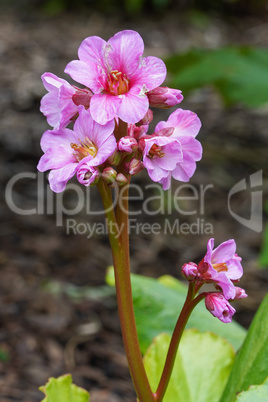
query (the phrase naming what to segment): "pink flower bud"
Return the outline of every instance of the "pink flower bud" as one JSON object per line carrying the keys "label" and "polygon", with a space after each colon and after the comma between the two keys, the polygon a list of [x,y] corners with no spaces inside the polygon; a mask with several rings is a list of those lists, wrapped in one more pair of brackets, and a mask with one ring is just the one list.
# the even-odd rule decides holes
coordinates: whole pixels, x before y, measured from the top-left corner
{"label": "pink flower bud", "polygon": [[202,259],[198,265],[198,269],[199,273],[203,275],[204,274],[206,274],[209,268],[209,264]]}
{"label": "pink flower bud", "polygon": [[110,184],[114,183],[115,179],[117,175],[117,173],[112,167],[108,167],[103,170],[102,175],[103,180],[107,183]]}
{"label": "pink flower bud", "polygon": [[194,262],[191,262],[184,264],[181,271],[184,278],[188,280],[192,280],[196,279],[196,278],[198,274],[197,264],[193,263]]}
{"label": "pink flower bud", "polygon": [[126,168],[128,169],[130,175],[134,175],[140,172],[144,167],[142,161],[135,158],[134,157],[131,161],[126,164]]}
{"label": "pink flower bud", "polygon": [[127,184],[128,180],[125,175],[124,175],[121,173],[119,173],[116,177],[116,179],[115,179],[119,186],[121,186]]}
{"label": "pink flower bud", "polygon": [[148,130],[149,125],[142,125],[138,127],[137,125],[133,124],[128,124],[128,136],[134,137],[137,140],[146,134]]}
{"label": "pink flower bud", "polygon": [[158,87],[153,90],[148,92],[147,95],[149,100],[150,106],[167,109],[176,105],[182,101],[183,97],[180,90],[178,90],[166,87]]}
{"label": "pink flower bud", "polygon": [[243,288],[237,287],[235,287],[236,294],[234,300],[242,299],[247,297],[248,296]]}
{"label": "pink flower bud", "polygon": [[79,167],[79,168],[77,172],[77,178],[79,182],[80,183],[86,186],[89,186],[95,184],[99,181],[100,175],[100,174],[99,170],[93,167],[89,166],[85,163]]}
{"label": "pink flower bud", "polygon": [[232,321],[232,317],[236,311],[225,298],[222,293],[209,293],[206,295],[205,302],[206,308],[210,311],[212,315],[216,317],[221,321],[225,323],[229,323]]}
{"label": "pink flower bud", "polygon": [[152,122],[153,118],[153,111],[150,109],[148,109],[147,113],[145,115],[137,124],[137,126],[149,125]]}
{"label": "pink flower bud", "polygon": [[118,147],[119,151],[123,152],[130,153],[130,154],[136,151],[138,146],[137,143],[136,139],[130,136],[126,136],[121,138],[120,139],[118,142]]}

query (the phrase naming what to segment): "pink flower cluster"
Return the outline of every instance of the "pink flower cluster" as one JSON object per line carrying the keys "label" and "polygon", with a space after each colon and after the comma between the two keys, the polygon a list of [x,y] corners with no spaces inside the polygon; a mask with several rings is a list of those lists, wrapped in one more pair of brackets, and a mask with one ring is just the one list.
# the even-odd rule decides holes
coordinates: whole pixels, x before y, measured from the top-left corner
{"label": "pink flower cluster", "polygon": [[[95,36],[86,38],[81,44],[78,51],[78,60],[71,61],[64,71],[85,88],[79,88],[50,73],[45,73],[42,77],[43,83],[48,92],[41,100],[41,110],[53,128],[44,133],[40,144],[44,153],[39,162],[38,169],[43,172],[50,169],[49,180],[52,191],[59,192],[64,190],[68,181],[76,174],[78,181],[85,186],[96,184],[101,177],[109,184],[117,183],[123,186],[128,180],[128,176],[133,175],[146,168],[151,179],[162,184],[164,189],[169,189],[172,177],[183,182],[188,181],[196,169],[196,162],[202,158],[202,146],[196,138],[201,126],[200,120],[194,112],[178,109],[169,116],[168,120],[157,124],[153,134],[147,135],[149,125],[153,118],[153,113],[149,107],[168,108],[175,106],[183,100],[180,90],[160,86],[166,78],[166,68],[163,61],[155,57],[143,57],[144,46],[142,38],[137,32],[127,30],[118,33],[107,41]],[[127,132],[124,136],[116,134],[121,121],[127,123]],[[116,169],[120,164],[120,173],[117,175]],[[66,126],[73,124],[71,128]]]}
{"label": "pink flower cluster", "polygon": [[195,289],[199,290],[204,283],[212,283],[218,291],[206,292],[205,303],[207,309],[216,317],[225,323],[231,322],[235,310],[227,300],[235,300],[247,297],[244,289],[235,286],[243,274],[243,269],[241,263],[241,258],[236,253],[236,242],[232,239],[224,242],[214,249],[214,239],[209,239],[207,246],[207,252],[202,260],[198,265],[192,262],[186,263],[182,268],[182,273],[184,277],[190,281],[195,281]]}

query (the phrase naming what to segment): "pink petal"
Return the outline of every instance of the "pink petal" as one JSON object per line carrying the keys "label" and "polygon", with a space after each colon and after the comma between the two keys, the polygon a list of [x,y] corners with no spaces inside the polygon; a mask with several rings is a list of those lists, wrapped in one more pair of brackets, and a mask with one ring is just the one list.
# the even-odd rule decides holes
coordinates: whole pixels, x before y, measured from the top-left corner
{"label": "pink petal", "polygon": [[179,163],[173,171],[172,173],[172,177],[177,180],[185,182],[188,182],[194,173],[196,169],[196,164],[194,160],[190,157],[187,154],[186,156],[183,152],[183,161]]}
{"label": "pink petal", "polygon": [[74,142],[79,139],[75,136],[75,134],[72,130],[65,128],[64,129],[54,130],[52,131],[48,130],[42,135],[41,142],[41,148],[45,153],[47,149],[52,148],[58,147],[60,146],[65,149],[65,152],[69,152],[67,151],[73,152],[70,146],[70,144]]}
{"label": "pink petal", "polygon": [[145,86],[147,91],[149,91],[161,85],[166,77],[166,67],[164,62],[160,59],[152,56],[147,56],[149,57],[142,58],[140,62],[139,67],[131,77],[130,76],[132,85],[139,85],[141,88]]}
{"label": "pink petal", "polygon": [[[174,127],[175,130],[172,136],[179,139],[183,136],[189,136],[196,137],[201,127],[201,123],[199,117],[193,112],[188,110],[178,109],[172,113],[166,123],[164,127]],[[157,125],[157,129],[159,129],[158,127]]]}
{"label": "pink petal", "polygon": [[[77,163],[72,153],[66,153],[65,149],[59,146],[58,146],[54,148],[49,148],[46,152],[40,159],[37,168],[39,171],[43,172],[47,170],[54,169],[58,169],[63,167],[71,163]],[[70,149],[71,151],[71,146]]]}
{"label": "pink petal", "polygon": [[122,101],[122,99],[117,96],[106,94],[98,94],[93,96],[91,99],[90,108],[90,112],[93,119],[98,123],[102,125],[106,124],[109,121],[115,118],[117,115],[118,110]]}
{"label": "pink petal", "polygon": [[137,32],[130,30],[126,30],[117,33],[113,37],[109,39],[108,44],[112,47],[108,52],[107,50],[106,59],[108,60],[112,70],[117,70],[125,74],[129,79],[137,68],[139,64],[140,57],[141,57],[144,51],[144,45],[143,41],[141,37]]}
{"label": "pink petal", "polygon": [[168,190],[170,188],[171,182],[171,173],[169,173],[169,174],[166,178],[162,178],[160,181],[161,185],[162,183],[163,189],[164,190]]}
{"label": "pink petal", "polygon": [[236,245],[235,240],[231,239],[229,240],[224,242],[219,245],[212,253],[212,264],[223,263],[233,258],[236,251]]}
{"label": "pink petal", "polygon": [[58,89],[64,84],[70,85],[67,81],[61,78],[60,78],[53,74],[48,72],[45,72],[41,77],[44,86],[47,90],[48,91],[55,90],[56,88]]}
{"label": "pink petal", "polygon": [[80,60],[87,63],[92,63],[105,67],[105,65],[103,59],[105,49],[107,45],[106,41],[101,38],[97,36],[92,36],[83,40],[78,50],[78,55]]}
{"label": "pink petal", "polygon": [[49,175],[49,181],[51,189],[55,192],[58,193],[62,192],[65,188],[68,181],[69,180],[73,177],[76,171],[78,165],[77,163],[73,163],[63,167],[60,169],[52,170]]}
{"label": "pink petal", "polygon": [[64,71],[72,77],[76,81],[90,88],[92,92],[96,93],[100,93],[103,89],[103,83],[106,79],[102,78],[106,76],[106,72],[102,68],[95,64],[78,60],[75,60],[68,63]]}
{"label": "pink petal", "polygon": [[121,102],[120,106],[118,110],[118,117],[122,120],[128,123],[136,123],[143,118],[149,108],[149,104],[147,96],[143,94],[139,95],[132,92],[129,92],[121,96]]}
{"label": "pink petal", "polygon": [[[192,159],[195,161],[199,161],[202,157],[202,153],[203,151],[201,143],[199,141],[192,137],[188,137],[184,136],[186,137],[179,137],[178,139],[181,145],[183,153],[184,158]],[[173,138],[173,135],[170,137]]]}
{"label": "pink petal", "polygon": [[53,127],[58,127],[60,122],[60,111],[58,92],[53,91],[52,93],[52,91],[43,96],[41,100],[40,110],[47,119],[48,124]]}
{"label": "pink petal", "polygon": [[79,116],[74,124],[74,131],[78,133],[84,138],[87,136],[99,149],[102,145],[113,132],[114,130],[115,124],[114,120],[109,121],[104,125],[102,125],[93,120],[89,111],[85,110],[83,106],[79,106],[78,111],[79,109]]}

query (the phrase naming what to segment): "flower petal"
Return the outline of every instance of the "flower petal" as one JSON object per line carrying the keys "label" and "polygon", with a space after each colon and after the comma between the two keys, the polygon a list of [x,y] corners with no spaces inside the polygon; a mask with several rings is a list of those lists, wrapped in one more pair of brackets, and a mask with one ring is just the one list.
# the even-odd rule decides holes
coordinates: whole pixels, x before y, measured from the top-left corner
{"label": "flower petal", "polygon": [[149,104],[147,96],[143,94],[139,95],[132,92],[129,92],[121,96],[121,102],[120,106],[118,110],[118,117],[122,120],[128,123],[136,123],[142,119],[146,113],[149,107]]}
{"label": "flower petal", "polygon": [[79,47],[78,52],[78,56],[81,61],[88,63],[93,63],[100,66],[105,67],[104,61],[103,58],[107,42],[101,38],[97,36],[92,36],[85,39],[84,39]]}
{"label": "flower petal", "polygon": [[73,163],[63,167],[60,169],[52,170],[49,175],[49,181],[51,189],[55,192],[58,193],[62,192],[65,188],[68,181],[69,180],[73,177],[77,169],[78,164],[77,163]]}
{"label": "flower petal", "polygon": [[104,86],[104,82],[106,81],[106,74],[105,70],[101,67],[93,63],[76,60],[74,60],[67,64],[64,72],[68,74],[76,81],[90,88],[93,93],[99,93],[103,90]]}
{"label": "flower petal", "polygon": [[98,94],[93,96],[91,99],[90,108],[90,112],[93,119],[98,123],[102,125],[106,124],[109,121],[114,119],[117,115],[118,110],[122,101],[122,99],[117,96],[106,94]]}
{"label": "flower petal", "polygon": [[201,122],[197,115],[193,112],[188,110],[184,110],[179,108],[171,114],[166,122],[159,122],[155,129],[156,132],[164,128],[169,127],[174,127],[175,129],[172,136],[180,140],[181,136],[187,136],[196,137],[201,127]]}
{"label": "flower petal", "polygon": [[236,244],[234,238],[229,240],[222,243],[212,252],[212,256],[211,260],[212,264],[223,263],[227,262],[227,261],[232,259],[234,257],[236,250]]}
{"label": "flower petal", "polygon": [[110,49],[107,49],[106,58],[112,70],[116,70],[126,74],[127,77],[130,78],[137,68],[139,64],[140,57],[141,57],[144,51],[144,45],[143,41],[141,37],[137,32],[130,30],[126,30],[117,33],[113,37],[108,40],[108,44],[110,45]]}
{"label": "flower petal", "polygon": [[137,69],[130,77],[132,85],[139,85],[141,88],[145,86],[147,91],[153,90],[155,88],[161,85],[165,79],[167,70],[164,62],[160,59],[152,56],[147,56],[149,57],[141,58],[139,66]]}

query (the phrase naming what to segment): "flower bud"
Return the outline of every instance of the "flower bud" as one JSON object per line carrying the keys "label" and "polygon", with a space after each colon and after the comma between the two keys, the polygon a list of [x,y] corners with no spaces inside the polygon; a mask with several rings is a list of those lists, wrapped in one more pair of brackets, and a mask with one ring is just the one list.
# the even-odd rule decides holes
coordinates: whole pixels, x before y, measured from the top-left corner
{"label": "flower bud", "polygon": [[135,158],[134,157],[131,161],[126,164],[126,168],[128,169],[130,175],[134,175],[140,172],[144,167],[142,161]]}
{"label": "flower bud", "polygon": [[119,186],[121,186],[127,184],[128,180],[125,175],[124,175],[121,173],[119,173],[116,177],[115,181],[117,182]]}
{"label": "flower bud", "polygon": [[122,157],[122,154],[116,150],[115,150],[111,156],[107,159],[107,163],[112,164],[110,165],[118,166],[121,161]]}
{"label": "flower bud", "polygon": [[77,172],[77,178],[79,182],[80,183],[86,186],[89,186],[95,184],[99,181],[100,175],[100,174],[99,170],[91,166],[89,166],[85,163],[79,167],[79,168]]}
{"label": "flower bud", "polygon": [[243,288],[237,287],[235,287],[236,294],[234,300],[242,299],[247,297],[248,296]]}
{"label": "flower bud", "polygon": [[146,134],[148,130],[149,125],[142,125],[138,127],[137,125],[133,124],[128,124],[128,136],[134,137],[137,140]]}
{"label": "flower bud", "polygon": [[181,271],[184,278],[190,281],[196,279],[196,278],[198,274],[197,264],[193,263],[194,262],[190,262],[185,264],[184,264]]}
{"label": "flower bud", "polygon": [[208,311],[210,311],[212,315],[216,317],[221,321],[225,323],[229,323],[232,321],[232,317],[236,311],[225,298],[222,293],[216,293],[211,292],[213,293],[207,293],[205,300],[206,309],[207,307]]}
{"label": "flower bud", "polygon": [[102,175],[103,180],[107,183],[110,184],[114,183],[115,179],[117,175],[117,173],[112,167],[108,167],[103,170]]}
{"label": "flower bud", "polygon": [[118,142],[118,147],[119,151],[123,152],[130,153],[130,154],[136,151],[138,146],[137,143],[136,139],[130,136],[126,136],[121,138],[120,139]]}
{"label": "flower bud", "polygon": [[167,109],[176,105],[182,101],[183,97],[180,90],[170,88],[166,87],[158,87],[153,90],[148,92],[147,95],[149,100],[150,106]]}
{"label": "flower bud", "polygon": [[149,125],[153,119],[153,111],[150,109],[148,109],[148,110],[144,117],[137,123],[135,124],[139,127],[140,126],[146,125]]}

